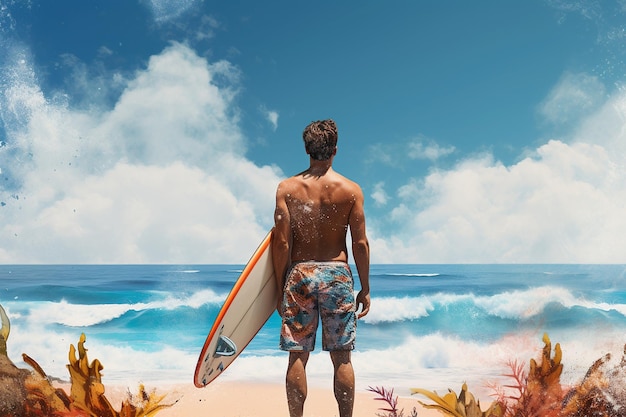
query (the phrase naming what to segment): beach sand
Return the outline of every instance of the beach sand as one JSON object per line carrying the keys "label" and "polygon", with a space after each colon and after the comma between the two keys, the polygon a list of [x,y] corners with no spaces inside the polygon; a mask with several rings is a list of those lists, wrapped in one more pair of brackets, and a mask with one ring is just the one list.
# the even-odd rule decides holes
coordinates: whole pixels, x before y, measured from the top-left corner
{"label": "beach sand", "polygon": [[[179,400],[171,407],[158,412],[155,416],[162,417],[203,416],[220,417],[288,417],[284,385],[268,383],[254,383],[216,381],[206,387],[198,389],[192,384],[162,385],[157,387],[146,384],[145,388],[149,392],[155,389],[157,394],[168,394],[163,403],[169,403]],[[329,417],[338,416],[337,407],[332,390],[318,387],[310,387],[304,411],[304,417]],[[376,394],[366,391],[356,391],[353,417],[374,417],[388,414],[379,408],[387,407],[387,403],[375,400]],[[400,395],[398,410],[404,409],[404,417],[410,417],[414,406],[420,417],[439,417],[443,415],[435,410],[427,410],[419,404],[417,397],[411,397],[407,389],[406,393],[393,393]],[[115,409],[119,409],[119,405],[129,391],[135,395],[138,387],[123,387],[115,386],[106,388],[105,394]]]}

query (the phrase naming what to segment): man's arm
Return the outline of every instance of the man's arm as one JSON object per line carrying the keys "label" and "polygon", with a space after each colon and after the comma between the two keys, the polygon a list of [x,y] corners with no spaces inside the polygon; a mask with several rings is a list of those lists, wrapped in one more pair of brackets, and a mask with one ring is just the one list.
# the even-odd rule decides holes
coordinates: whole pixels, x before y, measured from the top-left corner
{"label": "man's arm", "polygon": [[361,289],[357,295],[356,301],[357,307],[362,306],[361,312],[358,317],[360,318],[364,316],[369,312],[370,304],[369,269],[370,256],[369,247],[369,243],[366,235],[366,231],[364,207],[364,200],[362,192],[359,187],[358,193],[355,193],[355,201],[350,214],[349,221],[350,230],[352,242],[352,250],[361,285]]}
{"label": "man's arm", "polygon": [[278,188],[276,195],[276,205],[274,215],[275,222],[272,239],[272,259],[276,280],[276,284],[279,292],[278,307],[279,313],[282,313],[280,307],[282,303],[285,275],[291,262],[291,234],[290,217],[286,201],[286,195],[282,182]]}

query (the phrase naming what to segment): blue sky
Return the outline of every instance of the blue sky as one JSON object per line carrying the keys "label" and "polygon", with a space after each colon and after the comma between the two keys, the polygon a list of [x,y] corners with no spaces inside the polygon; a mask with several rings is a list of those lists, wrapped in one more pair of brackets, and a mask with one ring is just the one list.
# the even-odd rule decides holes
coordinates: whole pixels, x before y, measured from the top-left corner
{"label": "blue sky", "polygon": [[110,1],[0,1],[0,263],[243,263],[272,224],[274,190],[279,180],[308,166],[301,140],[302,129],[312,120],[334,118],[340,133],[336,170],[360,183],[365,194],[373,263],[623,263],[626,250],[624,151],[626,137],[626,3],[622,1],[406,1],[316,2],[314,6],[298,2],[166,0]]}

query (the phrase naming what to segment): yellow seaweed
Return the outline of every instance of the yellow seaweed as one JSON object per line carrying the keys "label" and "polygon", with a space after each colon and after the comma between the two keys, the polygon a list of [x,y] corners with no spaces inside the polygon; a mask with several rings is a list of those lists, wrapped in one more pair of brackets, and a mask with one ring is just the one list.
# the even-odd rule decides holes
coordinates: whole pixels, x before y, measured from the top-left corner
{"label": "yellow seaweed", "polygon": [[461,391],[458,397],[455,392],[449,389],[447,394],[442,397],[435,392],[433,392],[419,388],[412,388],[410,393],[424,395],[436,404],[427,404],[419,401],[422,406],[429,409],[434,409],[446,415],[454,417],[503,417],[504,411],[502,405],[497,402],[492,403],[488,410],[483,412],[480,407],[480,402],[475,399],[474,395],[469,392],[465,382],[462,386]]}
{"label": "yellow seaweed", "polygon": [[[82,333],[76,350],[72,344],[70,348],[68,369],[70,373],[72,384],[71,390],[72,408],[87,412],[89,416],[100,417],[149,417],[161,410],[172,406],[173,404],[161,404],[166,395],[158,395],[154,392],[147,394],[144,387],[140,384],[138,396],[134,398],[131,396],[123,402],[119,413],[114,409],[104,394],[105,388],[101,381],[103,365],[96,359],[90,364],[88,360],[87,350],[84,346],[86,338]],[[78,358],[75,356],[78,349]]]}
{"label": "yellow seaweed", "polygon": [[7,356],[7,342],[10,332],[10,323],[7,315],[5,311],[0,304],[0,321],[1,325],[0,330],[0,355]]}

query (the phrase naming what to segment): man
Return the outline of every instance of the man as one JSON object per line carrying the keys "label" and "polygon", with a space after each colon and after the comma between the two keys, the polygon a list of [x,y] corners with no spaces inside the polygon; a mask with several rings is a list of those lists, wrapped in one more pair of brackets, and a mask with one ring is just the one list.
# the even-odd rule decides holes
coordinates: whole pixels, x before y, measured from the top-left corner
{"label": "man", "polygon": [[[357,311],[361,305],[360,318],[367,314],[370,307],[369,280],[369,245],[366,235],[363,195],[360,186],[332,170],[332,162],[337,150],[337,130],[334,120],[312,122],[303,132],[305,148],[310,158],[310,165],[308,169],[279,183],[276,195],[275,224],[272,243],[272,256],[279,292],[278,310],[282,317],[281,348],[290,352],[286,380],[287,400],[291,417],[302,417],[307,392],[306,367],[310,352],[314,349],[318,315],[322,324],[322,347],[329,352],[334,368],[334,391],[341,417],[351,417],[354,403],[354,373],[351,361],[351,351],[354,347]],[[361,289],[355,299],[352,276],[348,261],[346,238],[348,227],[351,234],[352,250],[361,285]]]}

